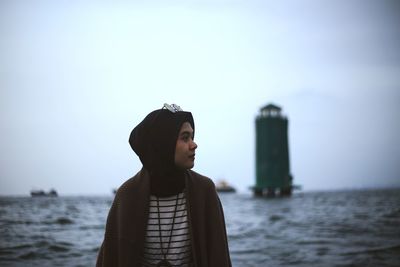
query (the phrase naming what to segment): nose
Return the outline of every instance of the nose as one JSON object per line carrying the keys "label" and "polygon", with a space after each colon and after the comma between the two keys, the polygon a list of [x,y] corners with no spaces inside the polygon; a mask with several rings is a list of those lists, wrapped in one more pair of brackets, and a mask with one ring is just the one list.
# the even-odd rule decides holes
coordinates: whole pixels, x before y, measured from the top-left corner
{"label": "nose", "polygon": [[191,150],[193,150],[197,149],[197,144],[193,141],[192,140],[191,147],[190,146]]}

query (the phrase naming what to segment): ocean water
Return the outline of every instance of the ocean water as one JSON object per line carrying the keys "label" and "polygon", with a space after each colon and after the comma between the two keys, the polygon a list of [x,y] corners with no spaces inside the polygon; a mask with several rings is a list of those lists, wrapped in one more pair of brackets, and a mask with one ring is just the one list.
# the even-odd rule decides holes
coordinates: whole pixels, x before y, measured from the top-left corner
{"label": "ocean water", "polygon": [[[224,209],[231,255],[233,266],[243,267],[252,266],[400,266],[400,189],[385,190],[314,192],[299,192],[288,198],[279,198],[271,199],[255,198],[249,194],[220,194]],[[98,250],[103,237],[106,217],[114,196],[104,197],[69,197],[47,198],[15,197],[0,197],[0,266],[94,266]]]}

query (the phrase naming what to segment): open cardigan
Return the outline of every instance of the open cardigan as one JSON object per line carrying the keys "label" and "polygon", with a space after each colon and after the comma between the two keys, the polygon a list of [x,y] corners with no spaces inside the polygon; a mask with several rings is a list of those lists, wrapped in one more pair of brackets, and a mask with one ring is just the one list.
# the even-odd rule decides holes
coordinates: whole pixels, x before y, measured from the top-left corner
{"label": "open cardigan", "polygon": [[[98,255],[96,267],[105,266],[109,267],[126,266],[139,266],[143,252],[148,216],[150,193],[150,181],[148,173],[143,167],[136,175],[125,182],[118,190],[108,215],[105,232],[104,239]],[[220,267],[231,266],[224,218],[222,206],[216,192],[214,183],[208,178],[188,169],[185,179],[187,197],[188,213],[190,224],[190,232],[192,245],[193,265],[199,267]]]}

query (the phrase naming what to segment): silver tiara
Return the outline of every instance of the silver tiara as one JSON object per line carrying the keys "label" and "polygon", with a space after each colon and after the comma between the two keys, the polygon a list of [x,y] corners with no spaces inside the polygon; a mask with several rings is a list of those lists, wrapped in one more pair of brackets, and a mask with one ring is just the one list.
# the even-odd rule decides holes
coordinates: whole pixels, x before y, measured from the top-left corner
{"label": "silver tiara", "polygon": [[180,112],[178,111],[183,111],[181,107],[175,104],[170,104],[172,105],[165,103],[163,106],[163,108],[167,109],[173,113]]}

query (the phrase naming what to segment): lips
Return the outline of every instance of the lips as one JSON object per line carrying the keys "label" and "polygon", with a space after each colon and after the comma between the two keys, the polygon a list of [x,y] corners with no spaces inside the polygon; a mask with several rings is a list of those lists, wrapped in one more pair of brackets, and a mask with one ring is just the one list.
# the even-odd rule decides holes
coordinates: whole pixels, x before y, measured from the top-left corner
{"label": "lips", "polygon": [[192,160],[196,159],[195,158],[195,154],[191,155],[188,157]]}

